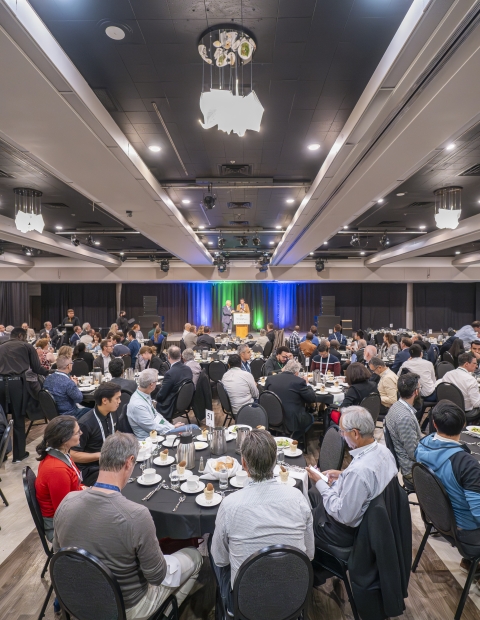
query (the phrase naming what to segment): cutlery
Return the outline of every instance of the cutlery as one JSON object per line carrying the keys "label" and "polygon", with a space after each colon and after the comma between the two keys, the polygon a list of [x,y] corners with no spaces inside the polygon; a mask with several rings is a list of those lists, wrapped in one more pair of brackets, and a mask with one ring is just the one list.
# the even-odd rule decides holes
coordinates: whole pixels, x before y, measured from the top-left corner
{"label": "cutlery", "polygon": [[136,477],[129,478],[127,482],[129,483],[134,482],[140,477],[142,476],[138,476]]}
{"label": "cutlery", "polygon": [[145,497],[141,500],[144,501],[148,501],[154,494],[157,491],[161,488],[162,484],[160,483],[158,486]]}
{"label": "cutlery", "polygon": [[181,495],[178,502],[176,506],[174,507],[173,512],[175,512],[180,505],[181,503],[185,501],[186,497],[185,495]]}
{"label": "cutlery", "polygon": [[181,491],[172,488],[167,485],[168,484],[163,483],[161,487],[167,490],[171,490],[179,494],[181,494]]}

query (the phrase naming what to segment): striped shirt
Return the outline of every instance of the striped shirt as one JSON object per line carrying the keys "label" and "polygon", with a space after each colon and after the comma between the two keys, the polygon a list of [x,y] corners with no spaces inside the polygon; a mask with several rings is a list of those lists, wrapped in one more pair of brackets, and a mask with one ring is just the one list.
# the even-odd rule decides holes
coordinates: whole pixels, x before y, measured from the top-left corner
{"label": "striped shirt", "polygon": [[290,337],[289,342],[289,347],[291,352],[294,353],[298,352],[300,341],[300,337],[298,333],[299,332],[293,331]]}

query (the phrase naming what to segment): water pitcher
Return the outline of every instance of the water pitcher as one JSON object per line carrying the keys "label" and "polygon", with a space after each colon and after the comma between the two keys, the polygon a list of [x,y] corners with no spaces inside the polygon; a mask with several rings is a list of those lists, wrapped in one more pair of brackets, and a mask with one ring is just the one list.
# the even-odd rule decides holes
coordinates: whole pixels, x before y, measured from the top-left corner
{"label": "water pitcher", "polygon": [[193,469],[195,465],[195,449],[193,441],[193,435],[189,432],[179,434],[180,439],[180,443],[177,450],[177,456],[176,454],[177,462],[179,463],[184,460],[186,461],[186,469]]}
{"label": "water pitcher", "polygon": [[241,428],[237,428],[236,447],[235,453],[240,454],[241,452],[241,447],[244,439],[246,435],[249,431],[249,429],[245,427],[239,427]]}
{"label": "water pitcher", "polygon": [[211,454],[216,455],[224,455],[227,451],[225,431],[226,429],[223,427],[214,427],[209,434],[210,442],[210,448]]}

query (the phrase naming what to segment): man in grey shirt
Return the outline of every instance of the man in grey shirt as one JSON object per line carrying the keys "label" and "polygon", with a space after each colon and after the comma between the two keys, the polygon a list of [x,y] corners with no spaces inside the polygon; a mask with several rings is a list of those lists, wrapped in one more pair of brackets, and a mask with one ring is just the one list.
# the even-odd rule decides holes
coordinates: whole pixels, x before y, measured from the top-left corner
{"label": "man in grey shirt", "polygon": [[215,574],[225,606],[232,612],[230,596],[237,573],[242,563],[252,554],[267,546],[281,544],[293,546],[306,553],[311,561],[315,551],[311,509],[304,495],[297,489],[277,482],[273,475],[277,452],[276,442],[268,431],[253,429],[244,439],[242,445],[242,465],[249,475],[248,486],[225,498],[220,505],[218,512],[210,550],[212,568]]}
{"label": "man in grey shirt", "polygon": [[133,435],[118,433],[105,439],[100,456],[100,470],[97,483],[92,487],[82,492],[71,492],[64,499],[55,513],[53,549],[56,553],[61,547],[77,547],[85,549],[99,559],[112,571],[120,586],[125,604],[127,620],[149,618],[171,594],[175,594],[179,605],[187,597],[195,582],[202,566],[202,556],[195,548],[185,548],[169,556],[163,556],[159,546],[154,523],[148,508],[126,499],[121,493],[133,470],[138,453],[138,442]]}
{"label": "man in grey shirt", "polygon": [[194,360],[195,355],[193,349],[185,349],[182,354],[182,357],[186,366],[190,368],[192,372],[192,381],[196,387],[199,376],[202,370],[202,369],[199,363]]}
{"label": "man in grey shirt", "polygon": [[242,363],[241,357],[237,353],[229,356],[228,362],[229,370],[223,376],[221,382],[229,397],[232,408],[232,412],[235,417],[239,410],[244,405],[253,403],[259,396],[258,388],[252,374],[248,372],[243,371],[241,367]]}

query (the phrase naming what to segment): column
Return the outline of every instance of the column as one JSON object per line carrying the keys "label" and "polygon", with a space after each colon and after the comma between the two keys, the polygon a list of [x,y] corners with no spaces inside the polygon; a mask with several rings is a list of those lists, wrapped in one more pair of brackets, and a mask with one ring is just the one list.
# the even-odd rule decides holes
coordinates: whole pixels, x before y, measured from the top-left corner
{"label": "column", "polygon": [[116,283],[116,300],[117,316],[118,316],[121,309],[121,297],[122,287],[122,283]]}
{"label": "column", "polygon": [[414,325],[413,324],[413,283],[408,281],[407,285],[406,306],[406,323],[405,327],[408,329],[413,329]]}

